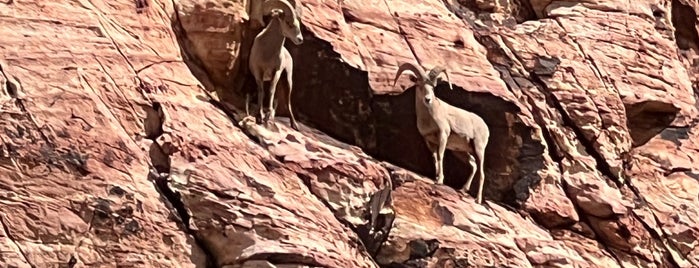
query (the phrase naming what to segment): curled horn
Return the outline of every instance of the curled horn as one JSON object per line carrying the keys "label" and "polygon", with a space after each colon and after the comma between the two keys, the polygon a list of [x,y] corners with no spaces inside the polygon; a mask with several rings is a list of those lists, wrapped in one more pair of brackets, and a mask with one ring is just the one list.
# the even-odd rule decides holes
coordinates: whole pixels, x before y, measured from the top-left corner
{"label": "curled horn", "polygon": [[295,12],[296,9],[286,0],[267,0],[262,4],[263,14],[268,15],[272,10],[277,9],[281,9],[285,15],[283,16],[287,22],[292,23],[297,20],[297,16]]}
{"label": "curled horn", "polygon": [[301,2],[299,0],[295,1],[292,0],[290,3],[292,3],[295,7],[295,11],[296,17],[300,20],[303,16],[303,9],[301,3],[297,3],[297,1]]}
{"label": "curled horn", "polygon": [[449,85],[450,90],[453,90],[452,84],[451,84],[449,75],[445,67],[441,66],[438,65],[431,69],[428,75],[428,78],[431,83],[435,86],[436,86],[437,79],[442,72],[446,75],[447,81]]}
{"label": "curled horn", "polygon": [[404,71],[408,70],[413,72],[418,78],[418,80],[423,81],[427,81],[427,77],[423,69],[418,66],[412,63],[405,62],[400,65],[395,77],[393,86],[395,86],[398,79],[403,73]]}

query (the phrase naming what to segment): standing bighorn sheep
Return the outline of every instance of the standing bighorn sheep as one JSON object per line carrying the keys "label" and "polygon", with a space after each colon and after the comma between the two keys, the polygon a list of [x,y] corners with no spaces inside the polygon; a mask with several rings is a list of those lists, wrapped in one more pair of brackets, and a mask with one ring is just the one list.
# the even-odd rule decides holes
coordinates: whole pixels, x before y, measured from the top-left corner
{"label": "standing bighorn sheep", "polygon": [[[484,179],[484,172],[483,167],[485,150],[489,137],[489,128],[481,117],[471,112],[460,109],[438,99],[433,92],[438,82],[440,74],[445,73],[451,90],[453,89],[446,69],[440,66],[434,67],[427,75],[423,69],[411,63],[402,63],[399,68],[394,79],[394,86],[404,71],[410,71],[416,75],[416,84],[415,105],[418,130],[423,137],[432,154],[436,171],[437,183],[442,184],[444,179],[443,170],[443,159],[446,148],[453,151],[463,158],[464,154],[468,155],[466,160],[472,168],[467,182],[461,190],[465,192],[469,190],[476,171],[479,170],[479,185],[477,197],[477,203],[481,204]],[[477,159],[472,156],[474,152]]]}
{"label": "standing bighorn sheep", "polygon": [[[295,45],[299,45],[303,43],[303,38],[300,27],[300,23],[292,5],[286,0],[267,0],[262,4],[263,14],[272,16],[266,27],[256,36],[251,49],[249,60],[249,67],[256,80],[258,91],[259,118],[266,123],[271,119],[274,120],[276,101],[274,97],[277,85],[281,77],[282,72],[286,72],[286,79],[288,83],[288,95],[287,104],[290,115],[291,123],[291,127],[298,130],[298,127],[292,111],[291,100],[293,68],[293,60],[288,50],[284,47],[285,39],[289,38]],[[269,100],[268,109],[269,113],[265,118],[263,105],[264,91],[264,81],[270,81],[269,90]],[[246,111],[249,101],[249,93],[246,97]]]}

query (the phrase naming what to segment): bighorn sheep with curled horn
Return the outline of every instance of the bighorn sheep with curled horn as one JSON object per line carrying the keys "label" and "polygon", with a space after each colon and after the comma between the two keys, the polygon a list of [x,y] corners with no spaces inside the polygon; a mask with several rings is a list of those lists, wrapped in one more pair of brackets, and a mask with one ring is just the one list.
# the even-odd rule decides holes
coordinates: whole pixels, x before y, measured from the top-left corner
{"label": "bighorn sheep with curled horn", "polygon": [[[291,128],[299,130],[292,110],[291,101],[293,66],[293,60],[288,50],[284,47],[285,39],[289,38],[295,45],[299,45],[303,43],[303,38],[300,27],[300,23],[293,7],[287,0],[267,0],[262,4],[263,14],[272,16],[266,27],[256,36],[251,49],[249,60],[249,67],[256,80],[258,92],[259,118],[267,124],[270,119],[274,120],[276,104],[275,95],[276,88],[281,76],[282,72],[286,72],[286,78],[288,85],[288,95],[287,104],[290,115]],[[269,90],[269,102],[268,106],[269,114],[265,118],[263,109],[264,87],[264,81],[270,81]],[[249,93],[246,96],[246,112],[249,101]]]}
{"label": "bighorn sheep with curled horn", "polygon": [[[250,20],[253,21],[262,26],[265,26],[265,23],[263,19],[263,3],[270,0],[248,0],[246,4],[249,8],[248,12]],[[295,13],[298,19],[299,18],[303,17],[301,5],[296,3],[296,0],[287,0],[291,5],[295,7]]]}
{"label": "bighorn sheep with curled horn", "polygon": [[[461,190],[466,193],[470,188],[477,169],[479,172],[479,185],[477,197],[477,203],[482,203],[482,193],[484,181],[484,171],[483,167],[485,150],[489,137],[489,128],[482,118],[471,112],[458,108],[438,99],[434,93],[434,89],[439,81],[440,74],[445,73],[449,87],[453,90],[448,73],[444,67],[436,66],[426,74],[422,68],[411,63],[402,63],[397,71],[393,86],[395,86],[398,79],[405,71],[411,71],[416,77],[416,89],[415,98],[417,126],[419,132],[423,137],[432,155],[436,171],[436,182],[441,185],[444,179],[443,170],[443,159],[446,148],[450,150],[471,166],[471,172],[465,185]],[[474,159],[474,152],[477,159]]]}

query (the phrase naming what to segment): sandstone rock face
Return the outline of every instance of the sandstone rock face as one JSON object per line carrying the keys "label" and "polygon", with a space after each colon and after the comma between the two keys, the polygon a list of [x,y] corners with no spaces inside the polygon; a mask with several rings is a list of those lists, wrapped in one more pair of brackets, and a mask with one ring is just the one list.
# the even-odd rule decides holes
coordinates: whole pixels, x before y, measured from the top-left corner
{"label": "sandstone rock face", "polygon": [[[264,129],[242,114],[244,95],[256,87],[247,70],[247,51],[261,28],[256,12],[262,0],[0,1],[0,127],[0,267],[472,267],[699,267],[699,133],[697,95],[699,88],[699,4],[696,0],[604,1],[504,0],[351,1],[293,0],[302,13],[305,43],[285,45],[295,58],[293,106],[302,128],[294,132],[281,111],[276,124]],[[445,186],[433,184],[433,162],[415,126],[414,91],[408,78],[392,81],[400,61],[448,67],[454,92],[441,85],[435,91],[442,100],[481,115],[492,130],[486,154],[485,204],[475,204],[472,196],[454,191],[465,183],[468,167],[447,153]]]}

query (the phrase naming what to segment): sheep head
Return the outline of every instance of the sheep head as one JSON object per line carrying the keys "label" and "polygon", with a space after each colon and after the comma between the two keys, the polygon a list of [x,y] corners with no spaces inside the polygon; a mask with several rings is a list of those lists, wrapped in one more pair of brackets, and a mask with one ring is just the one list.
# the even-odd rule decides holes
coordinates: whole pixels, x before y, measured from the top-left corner
{"label": "sheep head", "polygon": [[453,90],[452,84],[451,84],[449,75],[445,68],[442,66],[437,66],[433,67],[429,72],[427,76],[429,83],[434,87],[436,87],[438,82],[442,79],[439,79],[440,74],[444,73],[447,79],[447,82],[449,85],[450,90]]}
{"label": "sheep head", "polygon": [[[411,71],[416,77],[416,98],[423,97],[424,104],[431,105],[435,97],[434,91],[435,81],[439,74],[444,71],[434,70],[436,69],[431,70],[429,75],[426,74],[423,69],[416,65],[412,63],[404,63],[400,65],[394,80],[394,87],[401,74],[406,71]],[[435,78],[431,78],[434,76]]]}
{"label": "sheep head", "polygon": [[303,38],[300,27],[300,22],[293,6],[286,0],[267,0],[262,5],[264,15],[270,15],[274,19],[278,19],[280,23],[282,33],[287,39],[291,40],[294,44],[299,45],[303,43]]}

